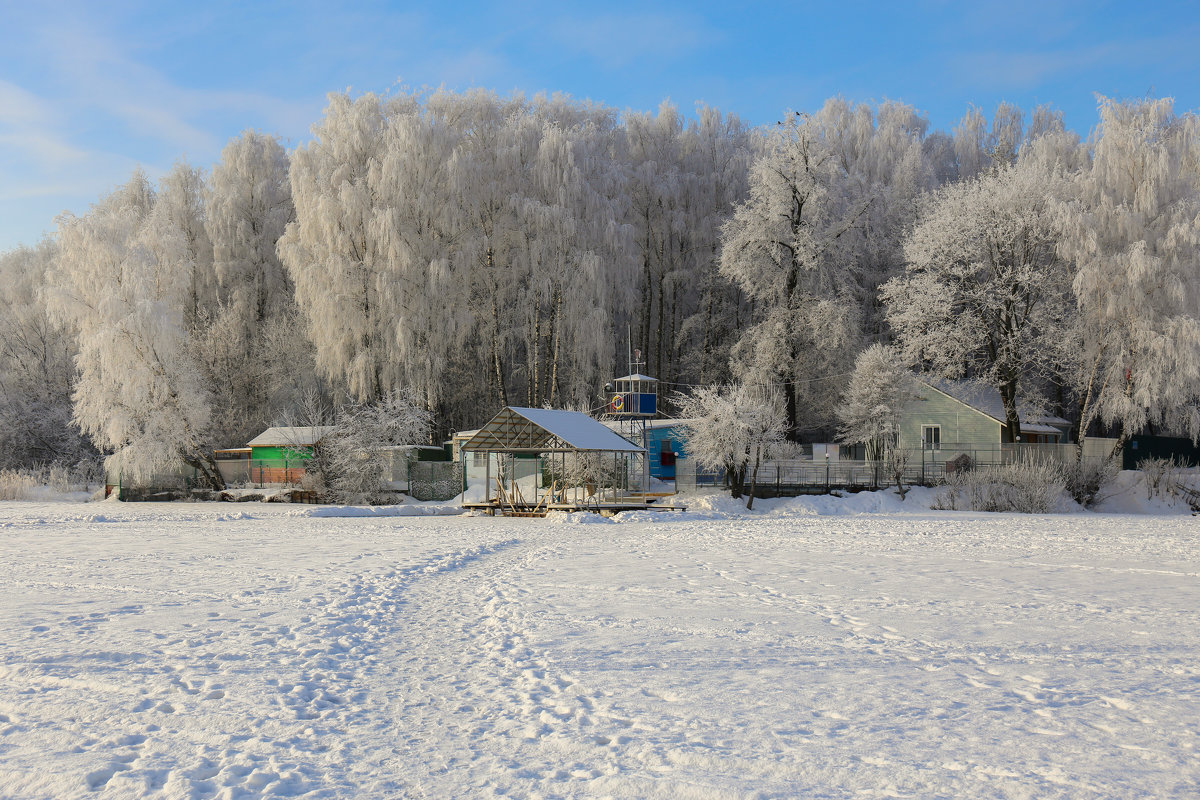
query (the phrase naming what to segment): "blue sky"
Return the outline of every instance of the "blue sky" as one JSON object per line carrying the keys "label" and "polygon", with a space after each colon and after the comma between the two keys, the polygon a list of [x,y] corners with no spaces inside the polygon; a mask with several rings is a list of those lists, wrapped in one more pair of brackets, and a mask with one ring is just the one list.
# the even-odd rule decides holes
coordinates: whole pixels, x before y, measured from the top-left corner
{"label": "blue sky", "polygon": [[972,103],[989,114],[1005,99],[1024,108],[1047,102],[1064,111],[1068,124],[1085,135],[1095,122],[1095,92],[1121,97],[1172,96],[1178,110],[1200,109],[1200,2],[1112,2],[1051,0],[800,3],[511,3],[283,2],[27,2],[0,0],[0,250],[37,240],[62,210],[81,213],[141,164],[155,178],[181,157],[206,168],[217,160],[226,141],[247,127],[276,134],[293,146],[306,140],[331,91],[382,92],[395,85],[491,88],[503,93],[562,92],[624,109],[651,110],[667,99],[689,112],[701,101],[759,124],[770,123],[788,109],[812,110],[833,94],[855,101],[903,100],[925,112],[935,128],[950,129]]}

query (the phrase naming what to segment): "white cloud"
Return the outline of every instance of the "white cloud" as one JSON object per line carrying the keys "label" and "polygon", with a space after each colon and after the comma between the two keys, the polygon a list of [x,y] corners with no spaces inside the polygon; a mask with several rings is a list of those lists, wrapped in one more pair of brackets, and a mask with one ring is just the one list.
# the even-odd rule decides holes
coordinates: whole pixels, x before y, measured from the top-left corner
{"label": "white cloud", "polygon": [[648,61],[672,60],[696,52],[703,46],[717,41],[721,36],[696,20],[685,16],[659,13],[635,13],[631,14],[604,14],[585,17],[562,18],[551,23],[548,29],[551,34],[567,52],[582,52],[609,68],[624,68]]}
{"label": "white cloud", "polygon": [[952,72],[960,83],[974,87],[989,86],[1022,89],[1035,88],[1065,75],[1083,73],[1110,66],[1127,70],[1129,65],[1151,68],[1194,62],[1196,30],[1184,31],[1158,37],[1116,42],[1104,42],[1082,47],[1047,49],[1037,51],[995,50],[961,54],[952,59]]}

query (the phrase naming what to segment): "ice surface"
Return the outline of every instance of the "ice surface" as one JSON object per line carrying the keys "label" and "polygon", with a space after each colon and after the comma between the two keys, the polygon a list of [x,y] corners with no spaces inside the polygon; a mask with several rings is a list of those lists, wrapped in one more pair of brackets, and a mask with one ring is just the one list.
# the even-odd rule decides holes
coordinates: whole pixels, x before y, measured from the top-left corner
{"label": "ice surface", "polygon": [[1194,797],[1200,777],[1200,538],[1195,517],[1077,514],[1048,517],[932,512],[885,497],[772,501],[749,517],[717,496],[693,499],[688,514],[558,515],[545,520],[468,517],[323,516],[336,511],[272,504],[0,503],[0,791],[5,798],[397,797],[690,798],[777,797]]}

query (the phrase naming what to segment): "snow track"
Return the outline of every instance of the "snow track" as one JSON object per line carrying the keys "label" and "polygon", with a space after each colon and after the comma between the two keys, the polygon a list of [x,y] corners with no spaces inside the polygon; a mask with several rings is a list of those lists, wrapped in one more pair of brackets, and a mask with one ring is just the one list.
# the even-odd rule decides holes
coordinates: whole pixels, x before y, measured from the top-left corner
{"label": "snow track", "polygon": [[297,517],[270,507],[237,516],[218,506],[119,506],[94,516],[66,506],[0,505],[0,795],[7,798],[228,797],[546,797],[1193,797],[1200,786],[1200,634],[1193,617],[1200,595],[1200,545],[1191,520],[1088,516],[1045,518],[964,515],[759,518],[740,521],[669,519],[581,526],[534,520]]}

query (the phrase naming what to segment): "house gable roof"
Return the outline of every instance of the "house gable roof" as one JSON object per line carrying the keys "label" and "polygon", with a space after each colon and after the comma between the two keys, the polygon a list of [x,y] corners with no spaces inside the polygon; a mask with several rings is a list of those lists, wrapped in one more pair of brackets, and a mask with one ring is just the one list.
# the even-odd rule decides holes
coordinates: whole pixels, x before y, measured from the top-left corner
{"label": "house gable roof", "polygon": [[[927,375],[916,377],[918,381],[962,404],[1002,424],[1008,422],[1001,396],[995,388],[968,381],[951,381]],[[1022,430],[1033,432],[1060,433],[1062,427],[1069,427],[1070,423],[1065,419],[1052,415],[1028,415],[1020,413]]]}
{"label": "house gable roof", "polygon": [[559,410],[506,407],[460,447],[463,451],[511,451],[534,452],[566,451],[642,453],[646,451],[587,415],[579,412]]}

